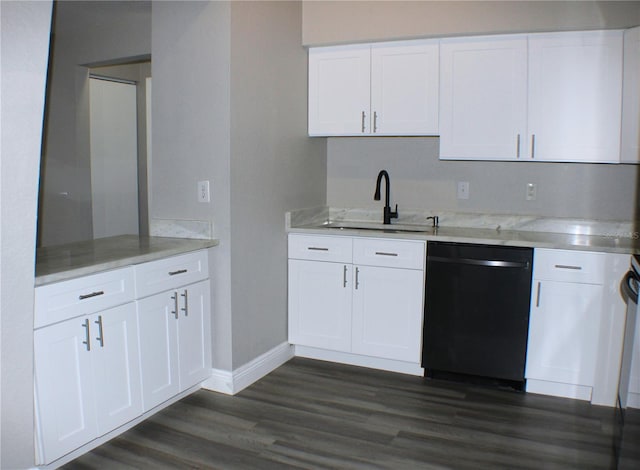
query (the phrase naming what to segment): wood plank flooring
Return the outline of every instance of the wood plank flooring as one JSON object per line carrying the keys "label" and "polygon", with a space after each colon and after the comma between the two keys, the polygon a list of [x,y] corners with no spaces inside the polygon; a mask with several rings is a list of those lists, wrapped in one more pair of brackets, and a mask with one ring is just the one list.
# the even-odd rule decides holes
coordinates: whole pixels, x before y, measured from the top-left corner
{"label": "wood plank flooring", "polygon": [[295,358],[234,397],[201,390],[167,408],[122,435],[67,464],[67,469],[315,469],[640,469],[640,409],[627,414],[621,459],[617,459],[613,444],[616,420],[614,409],[594,406],[584,402],[440,381],[299,358]]}

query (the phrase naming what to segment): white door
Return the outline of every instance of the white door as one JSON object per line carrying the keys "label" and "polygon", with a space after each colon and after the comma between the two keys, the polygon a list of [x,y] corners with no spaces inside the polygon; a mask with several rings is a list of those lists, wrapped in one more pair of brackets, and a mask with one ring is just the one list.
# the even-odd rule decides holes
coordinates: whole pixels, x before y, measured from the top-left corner
{"label": "white door", "polygon": [[366,45],[343,46],[314,48],[309,49],[308,129],[311,136],[334,135],[357,135],[370,134],[370,46]]}
{"label": "white door", "polygon": [[471,38],[442,40],[440,50],[440,159],[454,159],[512,160],[525,157],[527,130],[527,36],[505,36],[497,38]]}
{"label": "white door", "polygon": [[125,234],[138,234],[139,229],[138,206],[138,169],[136,88],[135,84],[123,83],[92,78],[90,82],[90,134],[93,229],[94,239]]}
{"label": "white door", "polygon": [[420,363],[423,309],[423,272],[416,270],[362,266],[356,266],[353,302],[352,352],[365,355],[416,363]]}
{"label": "white door", "polygon": [[93,345],[93,361],[92,368],[94,380],[98,428],[99,436],[106,433],[142,414],[142,402],[137,320],[135,304],[132,302],[91,316]]}
{"label": "white door", "polygon": [[178,332],[179,346],[178,350],[180,378],[180,389],[184,390],[204,380],[210,375],[211,367],[211,358],[210,339],[211,335],[210,322],[210,296],[209,281],[205,280],[179,289],[179,310]]}
{"label": "white door", "polygon": [[437,41],[430,42],[420,41],[419,44],[403,42],[393,45],[373,45],[371,49],[371,108],[372,118],[371,133],[385,135],[438,135],[438,70],[439,54]]}
{"label": "white door", "polygon": [[94,330],[87,317],[80,317],[36,330],[34,336],[35,381],[39,421],[38,428],[43,449],[43,461],[50,462],[94,439],[97,435],[97,424],[94,403],[91,362],[92,351],[97,345],[91,340]]}
{"label": "white door", "polygon": [[179,393],[178,342],[177,338],[179,309],[179,291],[172,291],[158,294],[138,301],[138,332],[141,358],[140,363],[141,370],[143,403],[144,411],[148,410]]}
{"label": "white door", "polygon": [[534,281],[534,288],[530,318],[526,368],[525,377],[535,379],[574,385],[593,386],[597,354],[602,296],[602,286],[599,285],[552,281]]}
{"label": "white door", "polygon": [[529,41],[529,120],[528,153],[537,160],[560,161],[618,161],[620,156],[621,101],[622,85],[622,32],[596,31],[531,35]]}
{"label": "white door", "polygon": [[289,259],[289,343],[346,352],[351,351],[351,332],[352,268],[350,264]]}

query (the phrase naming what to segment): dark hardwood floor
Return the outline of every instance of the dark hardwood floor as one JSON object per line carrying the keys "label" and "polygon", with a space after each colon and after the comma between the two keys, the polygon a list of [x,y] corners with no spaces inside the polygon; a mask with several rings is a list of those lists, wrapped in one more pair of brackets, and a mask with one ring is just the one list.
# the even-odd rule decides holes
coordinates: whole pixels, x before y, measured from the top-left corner
{"label": "dark hardwood floor", "polygon": [[[269,375],[233,397],[206,391],[200,391],[176,403],[118,437],[66,465],[65,469],[173,469],[177,468],[254,469],[320,468],[337,469],[616,469],[617,463],[613,442],[617,427],[614,409],[594,406],[584,402],[439,381],[305,359],[295,358]],[[620,469],[640,469],[640,409],[627,414]]]}

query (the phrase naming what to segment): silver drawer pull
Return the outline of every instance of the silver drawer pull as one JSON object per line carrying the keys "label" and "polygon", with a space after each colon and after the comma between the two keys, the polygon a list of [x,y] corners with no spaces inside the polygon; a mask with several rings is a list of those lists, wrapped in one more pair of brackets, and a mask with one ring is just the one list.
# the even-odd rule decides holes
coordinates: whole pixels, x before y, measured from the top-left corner
{"label": "silver drawer pull", "polygon": [[104,347],[104,341],[103,326],[102,315],[99,315],[97,321],[93,322],[98,325],[99,333],[98,332],[99,336],[95,338],[97,339],[95,340],[99,341],[101,347]]}
{"label": "silver drawer pull", "polygon": [[82,325],[83,328],[85,328],[85,341],[81,341],[86,347],[86,351],[90,351],[91,349],[91,345],[89,320],[85,319],[84,323]]}
{"label": "silver drawer pull", "polygon": [[186,269],[179,269],[181,270],[173,271],[172,271],[168,273],[170,276],[174,276],[175,275],[187,273],[188,270]]}
{"label": "silver drawer pull", "polygon": [[82,300],[98,296],[103,295],[104,295],[104,291],[96,291],[91,293],[82,295],[79,296],[79,300]]}
{"label": "silver drawer pull", "polygon": [[329,249],[324,247],[307,247],[308,250],[317,251],[329,251]]}
{"label": "silver drawer pull", "polygon": [[183,297],[184,297],[184,306],[182,309],[183,313],[184,311],[185,316],[188,316],[188,293],[187,289],[185,289],[183,294],[180,295]]}
{"label": "silver drawer pull", "polygon": [[171,298],[174,302],[174,310],[170,313],[172,314],[176,317],[174,318],[177,319],[179,318],[178,296],[178,292],[176,290],[171,297]]}
{"label": "silver drawer pull", "polygon": [[582,267],[580,266],[566,265],[561,265],[557,264],[556,263],[555,268],[561,269],[578,270],[582,270]]}
{"label": "silver drawer pull", "polygon": [[397,257],[398,255],[397,253],[385,252],[375,252],[375,255],[384,256],[392,256]]}

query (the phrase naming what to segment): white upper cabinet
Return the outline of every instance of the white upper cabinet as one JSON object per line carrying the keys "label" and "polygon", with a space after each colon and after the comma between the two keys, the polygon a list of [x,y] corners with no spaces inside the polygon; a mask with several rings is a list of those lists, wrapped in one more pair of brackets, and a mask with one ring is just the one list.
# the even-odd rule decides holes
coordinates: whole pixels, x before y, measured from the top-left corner
{"label": "white upper cabinet", "polygon": [[437,135],[438,128],[438,42],[431,40],[313,48],[309,48],[309,136],[350,135]]}
{"label": "white upper cabinet", "polygon": [[536,160],[554,161],[618,162],[620,157],[620,141],[622,90],[622,31],[594,31],[589,32],[541,34],[529,35],[529,129],[528,156]]}
{"label": "white upper cabinet", "polygon": [[622,123],[621,163],[640,163],[640,26],[624,31],[624,58],[623,81]]}
{"label": "white upper cabinet", "polygon": [[441,46],[440,130],[441,136],[441,159],[457,159],[587,162],[618,162],[620,158],[620,139],[622,95],[622,31],[591,31],[479,37],[443,40]]}
{"label": "white upper cabinet", "polygon": [[514,160],[521,156],[527,130],[527,37],[523,35],[492,37],[460,38],[443,40],[440,49],[440,72],[441,76],[440,99],[440,158],[502,160]]}

